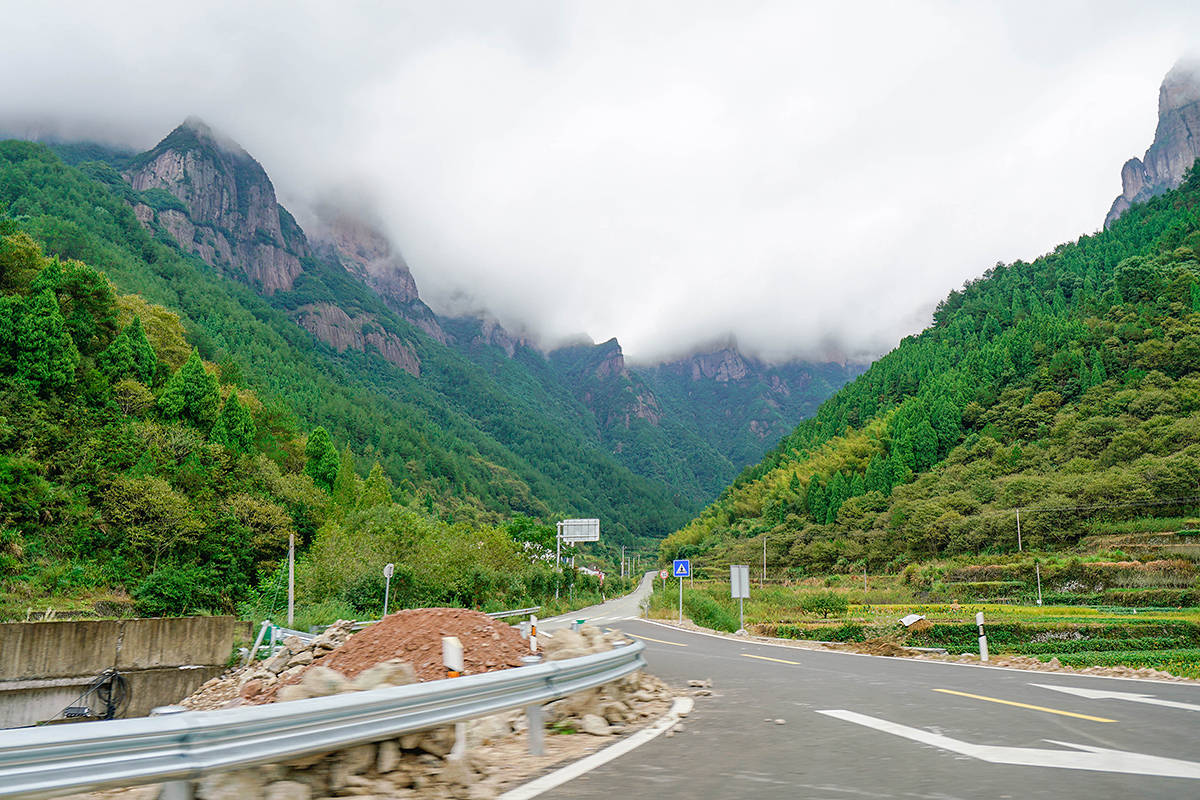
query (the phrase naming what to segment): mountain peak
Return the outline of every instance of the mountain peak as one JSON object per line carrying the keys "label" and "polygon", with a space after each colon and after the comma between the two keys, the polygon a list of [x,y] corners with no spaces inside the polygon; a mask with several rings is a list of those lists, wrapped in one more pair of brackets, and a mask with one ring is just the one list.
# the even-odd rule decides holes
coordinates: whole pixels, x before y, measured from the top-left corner
{"label": "mountain peak", "polygon": [[1160,87],[1159,98],[1159,119],[1153,143],[1142,158],[1132,158],[1122,166],[1122,193],[1115,199],[1105,220],[1105,227],[1109,226],[1134,203],[1143,202],[1159,194],[1179,186],[1185,173],[1200,156],[1200,58],[1188,57],[1179,60],[1166,75]]}
{"label": "mountain peak", "polygon": [[1159,107],[1160,117],[1194,103],[1200,101],[1200,54],[1179,59],[1167,74],[1160,88]]}

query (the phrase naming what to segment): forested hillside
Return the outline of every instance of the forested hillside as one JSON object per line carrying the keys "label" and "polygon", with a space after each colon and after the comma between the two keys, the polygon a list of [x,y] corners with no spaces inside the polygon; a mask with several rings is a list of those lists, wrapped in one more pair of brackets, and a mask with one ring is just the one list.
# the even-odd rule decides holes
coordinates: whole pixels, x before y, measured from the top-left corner
{"label": "forested hillside", "polygon": [[[597,516],[605,520],[607,540],[622,543],[677,527],[697,505],[661,483],[633,474],[587,437],[578,420],[587,415],[561,388],[557,395],[514,363],[487,370],[432,339],[387,308],[377,296],[338,265],[306,258],[301,280],[268,299],[194,255],[182,253],[162,226],[150,234],[134,215],[133,206],[151,205],[170,210],[175,199],[156,189],[138,193],[107,163],[89,160],[71,168],[42,145],[13,141],[0,144],[0,208],[52,255],[82,261],[102,271],[122,292],[137,294],[180,315],[188,344],[231,376],[243,375],[251,388],[295,411],[306,428],[323,424],[339,447],[348,445],[367,461],[377,460],[401,493],[449,520],[498,520],[501,515],[526,514],[546,520],[559,515]],[[422,380],[384,357],[378,348],[336,350],[292,322],[289,311],[332,297],[368,310],[405,340],[423,364]]]}
{"label": "forested hillside", "polygon": [[[283,605],[281,561],[293,536],[299,548],[299,598],[302,607],[321,606],[324,618],[376,612],[381,595],[380,565],[397,561],[396,605],[520,606],[548,600],[554,594],[553,529],[523,517],[498,528],[478,522],[452,525],[431,515],[412,489],[397,490],[377,460],[363,478],[349,446],[339,454],[324,427],[304,435],[293,412],[278,403],[263,403],[236,362],[204,363],[177,315],[136,295],[118,295],[103,273],[84,261],[47,257],[23,228],[31,219],[0,218],[0,619],[23,616],[28,610],[84,604],[109,615],[131,608],[142,614],[232,611],[245,601],[259,614],[276,613]],[[595,579],[567,573],[564,585],[596,592]],[[99,248],[90,255],[102,261],[110,254]]]}
{"label": "forested hillside", "polygon": [[939,303],[931,327],[908,339],[822,405],[815,417],[802,423],[759,464],[748,469],[698,518],[663,541],[662,557],[694,556],[723,566],[730,559],[755,561],[765,535],[771,566],[820,571],[892,570],[913,560],[945,554],[1016,550],[1018,508],[1025,546],[1052,548],[1073,543],[1097,519],[1117,520],[1153,514],[1188,514],[1200,504],[1200,161],[1178,189],[1133,207],[1103,232],[1063,245],[1031,263],[1000,264]]}

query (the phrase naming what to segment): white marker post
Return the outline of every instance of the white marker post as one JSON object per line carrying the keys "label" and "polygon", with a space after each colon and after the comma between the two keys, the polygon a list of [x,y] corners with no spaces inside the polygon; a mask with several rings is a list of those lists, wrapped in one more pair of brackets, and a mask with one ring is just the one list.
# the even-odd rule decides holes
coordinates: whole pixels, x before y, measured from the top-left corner
{"label": "white marker post", "polygon": [[1035,567],[1037,579],[1037,591],[1038,595],[1037,600],[1037,605],[1042,606],[1043,602],[1040,575],[1040,563],[1035,561]]}
{"label": "white marker post", "polygon": [[[443,662],[447,672],[447,679],[461,676],[464,666],[463,646],[457,637],[442,637],[443,653]],[[466,722],[456,722],[455,727],[455,742],[448,758],[454,760],[460,760],[465,756],[466,746]]]}
{"label": "white marker post", "polygon": [[979,632],[979,645],[981,662],[989,662],[989,657],[987,639],[984,633],[984,616],[982,611],[976,613],[976,620]]}
{"label": "white marker post", "polygon": [[537,655],[537,625],[538,619],[536,614],[530,614],[530,635],[529,639],[530,643],[530,651],[531,655]]}

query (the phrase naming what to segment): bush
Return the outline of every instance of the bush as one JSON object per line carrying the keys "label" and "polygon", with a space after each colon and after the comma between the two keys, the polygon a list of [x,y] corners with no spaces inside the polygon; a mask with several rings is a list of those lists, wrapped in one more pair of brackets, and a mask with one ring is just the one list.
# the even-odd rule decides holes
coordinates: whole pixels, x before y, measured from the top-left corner
{"label": "bush", "polygon": [[801,608],[808,613],[820,614],[824,619],[832,615],[841,615],[846,613],[849,605],[845,596],[837,592],[831,591],[825,591],[807,595],[801,601]]}
{"label": "bush", "polygon": [[186,615],[201,609],[221,608],[227,605],[216,588],[221,583],[211,570],[202,567],[190,566],[186,567],[162,567],[149,574],[134,590],[135,608],[139,615],[152,617]]}
{"label": "bush", "polygon": [[716,599],[701,591],[687,590],[684,595],[684,608],[689,617],[698,625],[727,632],[735,632],[738,628],[738,618],[719,603]]}

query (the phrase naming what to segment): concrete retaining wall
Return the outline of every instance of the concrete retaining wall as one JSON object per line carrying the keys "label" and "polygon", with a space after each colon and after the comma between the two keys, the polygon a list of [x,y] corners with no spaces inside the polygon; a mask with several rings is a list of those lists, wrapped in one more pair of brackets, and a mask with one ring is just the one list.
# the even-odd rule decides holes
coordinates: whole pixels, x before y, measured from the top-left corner
{"label": "concrete retaining wall", "polygon": [[56,717],[66,706],[71,705],[97,676],[111,668],[125,676],[131,693],[125,716],[142,716],[155,706],[176,702],[222,671],[232,651],[235,637],[246,639],[249,626],[231,617],[194,617],[119,620],[0,623],[0,728],[28,725]]}

